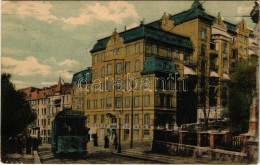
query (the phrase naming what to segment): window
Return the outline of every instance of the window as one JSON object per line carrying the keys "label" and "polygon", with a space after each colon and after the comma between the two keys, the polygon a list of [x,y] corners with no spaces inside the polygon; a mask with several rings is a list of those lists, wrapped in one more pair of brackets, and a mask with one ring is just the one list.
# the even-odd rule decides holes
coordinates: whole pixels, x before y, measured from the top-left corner
{"label": "window", "polygon": [[94,57],[94,63],[97,63],[98,61],[98,57],[97,53]]}
{"label": "window", "polygon": [[178,50],[175,50],[175,57],[176,59],[180,59],[180,55]]}
{"label": "window", "polygon": [[48,119],[48,125],[50,125],[50,119]]}
{"label": "window", "polygon": [[136,72],[139,71],[140,67],[140,62],[141,61],[137,60],[135,62],[135,70]]}
{"label": "window", "polygon": [[139,53],[140,49],[140,43],[138,41],[135,45],[135,53]]}
{"label": "window", "polygon": [[90,116],[88,114],[86,117],[86,123],[89,123],[90,121]]}
{"label": "window", "polygon": [[126,79],[125,86],[126,91],[129,91],[130,84],[129,83],[129,79]]}
{"label": "window", "polygon": [[137,125],[139,124],[139,116],[140,115],[136,114],[134,116],[134,124]]}
{"label": "window", "polygon": [[102,98],[101,101],[101,108],[104,108],[104,98]]}
{"label": "window", "polygon": [[137,139],[139,138],[139,130],[134,130],[134,138]]}
{"label": "window", "polygon": [[105,83],[103,82],[101,85],[101,92],[104,92]]}
{"label": "window", "polygon": [[247,48],[244,48],[244,55],[247,55]]}
{"label": "window", "polygon": [[94,123],[98,122],[97,121],[97,115],[94,115]]}
{"label": "window", "polygon": [[240,54],[244,53],[243,52],[243,49],[241,45],[240,47]]}
{"label": "window", "polygon": [[114,49],[113,51],[113,55],[116,55],[117,53],[117,49]]}
{"label": "window", "polygon": [[98,74],[97,68],[95,71],[94,69],[94,77],[97,78]]}
{"label": "window", "polygon": [[77,102],[77,108],[80,109],[81,107],[81,99],[78,99]]}
{"label": "window", "polygon": [[130,97],[128,96],[126,97],[125,98],[125,107],[130,107]]}
{"label": "window", "polygon": [[107,108],[111,108],[111,98],[109,98],[111,97],[107,98],[106,102],[107,104]]}
{"label": "window", "polygon": [[97,99],[94,99],[94,108],[97,108]]}
{"label": "window", "polygon": [[111,82],[109,81],[107,81],[107,86],[106,84],[107,91],[111,91]]}
{"label": "window", "polygon": [[145,95],[145,106],[149,106],[150,104],[150,95]]}
{"label": "window", "polygon": [[119,108],[121,107],[121,97],[116,97],[116,107]]}
{"label": "window", "polygon": [[118,91],[122,91],[122,89],[123,83],[121,79],[116,79],[115,83],[116,87],[117,92]]}
{"label": "window", "polygon": [[110,75],[111,73],[111,66],[112,68],[111,64],[108,64],[107,67],[107,74]]}
{"label": "window", "polygon": [[129,56],[130,52],[130,46],[128,44],[126,47],[126,56]]}
{"label": "window", "polygon": [[167,57],[172,58],[172,52],[171,48],[168,48],[167,55]]}
{"label": "window", "polygon": [[227,45],[228,47],[227,43],[224,43],[223,46],[223,52],[227,53],[228,52],[227,48],[228,50]]}
{"label": "window", "polygon": [[140,83],[139,78],[136,78],[135,81],[135,89],[139,89],[140,87]]}
{"label": "window", "polygon": [[201,31],[201,38],[205,40],[207,39],[207,29],[203,28]]}
{"label": "window", "polygon": [[87,93],[90,93],[91,91],[91,86],[89,85],[87,85]]}
{"label": "window", "polygon": [[129,137],[129,129],[124,129],[124,140],[127,140]]}
{"label": "window", "polygon": [[125,66],[126,64],[125,68],[125,72],[127,73],[130,73],[130,62],[126,62]]}
{"label": "window", "polygon": [[145,77],[144,84],[145,89],[149,89],[150,87],[150,77]]}
{"label": "window", "polygon": [[145,119],[144,124],[147,125],[151,124],[150,123],[150,115],[149,114],[145,114],[144,118],[145,116]]}
{"label": "window", "polygon": [[117,63],[116,66],[116,72],[117,74],[121,74],[121,63]]}
{"label": "window", "polygon": [[105,69],[106,68],[102,67],[101,72],[101,77],[104,77],[105,75]]}
{"label": "window", "polygon": [[135,107],[138,107],[139,105],[139,96],[135,96]]}
{"label": "window", "polygon": [[201,55],[204,56],[206,55],[206,46],[205,45],[201,45]]}
{"label": "window", "polygon": [[90,109],[90,100],[87,100],[87,109]]}
{"label": "window", "polygon": [[152,45],[152,53],[154,54],[158,54],[158,52],[157,45]]}
{"label": "window", "polygon": [[101,115],[101,123],[104,123],[105,119],[104,115]]}
{"label": "window", "polygon": [[125,124],[129,124],[129,114],[126,114],[125,117]]}
{"label": "window", "polygon": [[225,57],[223,60],[223,67],[226,68],[227,68],[228,64],[228,61]]}
{"label": "window", "polygon": [[106,53],[102,52],[101,60],[102,62],[105,61],[105,54]]}
{"label": "window", "polygon": [[144,138],[149,138],[150,136],[150,131],[148,130],[144,130]]}

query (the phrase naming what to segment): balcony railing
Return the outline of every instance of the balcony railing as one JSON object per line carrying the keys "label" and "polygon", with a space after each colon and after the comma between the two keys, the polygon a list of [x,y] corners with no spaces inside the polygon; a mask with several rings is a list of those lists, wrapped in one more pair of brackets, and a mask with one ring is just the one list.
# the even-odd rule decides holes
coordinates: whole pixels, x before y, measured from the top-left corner
{"label": "balcony railing", "polygon": [[184,63],[184,65],[189,66],[196,66],[197,65],[197,61],[193,60],[185,60]]}
{"label": "balcony railing", "polygon": [[217,65],[211,64],[210,67],[211,72],[212,71],[216,71],[217,72],[219,68],[219,66]]}

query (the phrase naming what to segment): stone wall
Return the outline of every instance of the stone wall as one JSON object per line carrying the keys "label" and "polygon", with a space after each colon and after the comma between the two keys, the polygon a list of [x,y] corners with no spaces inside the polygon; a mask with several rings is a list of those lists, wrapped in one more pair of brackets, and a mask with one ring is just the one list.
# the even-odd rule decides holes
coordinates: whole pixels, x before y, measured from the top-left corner
{"label": "stone wall", "polygon": [[217,149],[211,149],[208,147],[201,147],[189,145],[174,143],[165,142],[159,141],[153,141],[152,150],[152,151],[156,153],[160,153],[170,155],[174,155],[183,156],[200,158],[204,157],[208,157],[212,159],[219,160],[223,160],[242,161],[246,161],[247,159],[246,153],[228,151]]}

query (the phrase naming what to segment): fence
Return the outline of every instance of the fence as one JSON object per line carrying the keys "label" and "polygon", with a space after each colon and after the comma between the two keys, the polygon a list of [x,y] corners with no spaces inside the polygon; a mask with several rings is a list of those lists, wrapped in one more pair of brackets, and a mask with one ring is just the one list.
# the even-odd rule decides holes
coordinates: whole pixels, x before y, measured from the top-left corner
{"label": "fence", "polygon": [[216,143],[216,148],[222,149],[230,151],[240,152],[242,148],[242,146],[241,137],[237,136],[234,136],[232,137],[228,140],[227,141],[223,140],[221,140],[221,142],[217,144]]}

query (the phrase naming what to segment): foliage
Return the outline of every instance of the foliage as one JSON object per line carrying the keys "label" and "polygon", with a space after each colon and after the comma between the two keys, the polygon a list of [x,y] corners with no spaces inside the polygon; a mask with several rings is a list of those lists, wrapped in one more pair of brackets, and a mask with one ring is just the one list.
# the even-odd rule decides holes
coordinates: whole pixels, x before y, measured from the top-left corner
{"label": "foliage", "polygon": [[254,94],[254,91],[256,87],[256,67],[257,63],[255,61],[248,63],[250,62],[244,61],[242,60],[238,65],[235,70],[235,71],[232,75],[231,73],[231,78],[227,83],[229,89],[228,106],[228,110],[224,111],[224,115],[228,116],[230,118],[231,124],[231,130],[236,134],[244,133],[247,132],[249,124],[250,112],[250,108]]}
{"label": "foliage", "polygon": [[11,76],[12,75],[8,74],[5,73],[1,75],[1,90],[2,88],[1,97],[1,138],[2,144],[3,144],[11,137],[23,132],[28,125],[29,124],[33,122],[36,118],[36,114],[32,113],[31,108],[29,104],[25,99],[25,94],[21,92],[15,90],[15,86],[10,82]]}

